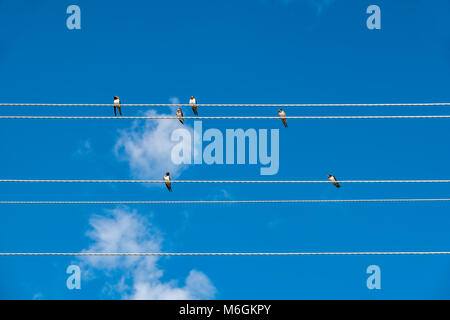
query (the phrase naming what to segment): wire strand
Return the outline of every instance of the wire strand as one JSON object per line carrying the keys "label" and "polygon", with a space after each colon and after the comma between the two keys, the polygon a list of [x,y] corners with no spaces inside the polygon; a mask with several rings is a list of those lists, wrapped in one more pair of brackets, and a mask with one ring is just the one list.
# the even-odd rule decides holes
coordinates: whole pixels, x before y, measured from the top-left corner
{"label": "wire strand", "polygon": [[416,252],[203,252],[178,253],[144,252],[140,253],[136,252],[115,252],[111,253],[87,252],[67,253],[57,252],[52,253],[46,252],[14,252],[16,253],[8,252],[0,253],[0,256],[347,256],[370,255],[450,255],[450,252],[446,251],[424,251],[422,252],[418,251]]}
{"label": "wire strand", "polygon": [[[0,119],[20,119],[35,120],[39,119],[62,120],[120,120],[136,120],[140,119],[145,120],[177,120],[177,116],[123,116],[119,117],[111,116],[0,116]],[[437,119],[450,118],[450,115],[412,115],[408,116],[400,115],[378,115],[374,116],[286,116],[285,119],[299,119],[308,120],[317,119],[315,120],[324,119]],[[183,119],[214,120],[232,120],[255,119],[281,119],[277,116],[201,116],[187,116]]]}
{"label": "wire strand", "polygon": [[315,199],[309,200],[305,199],[285,200],[181,200],[177,201],[165,200],[140,200],[134,201],[130,200],[110,201],[53,201],[55,200],[49,201],[46,200],[42,201],[0,201],[0,204],[69,204],[259,204],[282,203],[357,203],[396,202],[449,202],[450,198],[437,198],[435,199],[341,199],[337,200],[331,199]]}
{"label": "wire strand", "polygon": [[[450,103],[446,102],[439,102],[435,103],[332,103],[328,104],[324,103],[312,104],[196,104],[197,107],[385,107],[408,106],[450,106]],[[0,106],[37,106],[60,107],[113,107],[114,103],[104,104],[90,104],[68,103],[64,104],[58,103],[0,103]],[[190,104],[120,104],[124,107],[190,107]]]}
{"label": "wire strand", "polygon": [[[59,180],[55,179],[0,179],[0,183],[166,183],[166,181],[160,180],[73,180],[63,179]],[[306,184],[313,183],[332,183],[331,181],[319,180],[171,180],[170,183],[224,183],[245,184],[249,183],[253,184],[260,183],[292,183],[290,184],[302,183]],[[338,183],[450,183],[450,180],[343,180]]]}

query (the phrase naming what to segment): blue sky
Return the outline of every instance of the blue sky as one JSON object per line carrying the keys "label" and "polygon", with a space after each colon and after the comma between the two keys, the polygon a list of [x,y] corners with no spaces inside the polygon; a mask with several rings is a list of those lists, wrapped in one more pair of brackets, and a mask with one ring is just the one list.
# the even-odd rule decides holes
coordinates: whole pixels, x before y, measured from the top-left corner
{"label": "blue sky", "polygon": [[[450,101],[450,32],[446,23],[450,8],[446,0],[426,1],[258,0],[236,1],[129,1],[121,3],[106,1],[0,1],[0,85],[2,102],[76,103],[111,103],[115,94],[125,103],[168,103],[177,99],[184,104],[192,94],[202,103],[361,103]],[[259,176],[260,165],[193,165],[177,168],[167,162],[166,150],[154,149],[155,143],[180,125],[175,121],[145,122],[98,120],[1,120],[0,169],[2,178],[46,179],[109,179],[160,178],[165,173],[164,162],[173,169],[178,179],[293,180],[323,180],[331,172],[339,179],[449,179],[448,119],[431,120],[291,120],[286,130],[278,120],[203,121],[204,129],[280,129],[280,167],[277,176]],[[437,251],[450,250],[448,204],[329,204],[146,206],[58,206],[43,205],[1,206],[0,245],[1,252],[68,252],[104,250],[159,250],[168,252]],[[290,299],[450,299],[450,259],[444,256],[366,256],[362,257],[178,257],[154,259],[112,259],[82,260],[71,257],[0,257],[0,299],[120,299],[143,298]],[[162,186],[124,185],[53,185],[1,184],[1,200],[73,200],[296,199],[423,198],[449,197],[447,185],[345,185],[339,190],[330,185],[175,185],[171,194]],[[285,109],[288,115],[448,114],[447,108],[398,107],[394,108],[364,108]],[[1,107],[2,115],[112,115],[112,108]],[[276,115],[277,108],[250,109],[202,108],[199,115]],[[66,268],[73,263],[82,266],[82,290],[66,289]],[[367,30],[365,9],[372,4],[381,6],[382,30]],[[81,6],[81,30],[66,29],[66,8],[73,3]],[[382,290],[366,289],[366,267],[377,264],[381,269]],[[124,115],[167,114],[174,110],[123,108]]]}

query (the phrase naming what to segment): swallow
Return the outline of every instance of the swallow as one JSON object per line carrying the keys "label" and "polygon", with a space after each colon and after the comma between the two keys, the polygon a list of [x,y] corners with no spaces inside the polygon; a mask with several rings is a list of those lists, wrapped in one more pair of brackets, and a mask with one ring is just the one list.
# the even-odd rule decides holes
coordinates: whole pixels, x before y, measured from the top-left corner
{"label": "swallow", "polygon": [[163,177],[163,181],[164,180],[167,187],[170,192],[172,191],[171,186],[170,177],[170,173],[168,172],[166,172],[165,176]]}
{"label": "swallow", "polygon": [[281,109],[279,109],[278,114],[285,127],[287,127],[288,126],[286,120],[286,116],[285,112]]}
{"label": "swallow", "polygon": [[335,186],[338,188],[340,188],[340,184],[338,183],[336,178],[332,175],[328,174],[328,178],[333,184]]}
{"label": "swallow", "polygon": [[195,115],[198,116],[197,107],[197,101],[195,97],[193,96],[191,96],[189,103],[192,107],[192,109]]}
{"label": "swallow", "polygon": [[119,98],[120,97],[114,96],[114,112],[116,117],[117,115],[117,113],[116,108],[119,112],[120,116],[122,116],[121,107],[121,102]]}
{"label": "swallow", "polygon": [[177,117],[179,121],[183,124],[184,124],[183,112],[182,112],[181,108],[178,108],[176,114]]}

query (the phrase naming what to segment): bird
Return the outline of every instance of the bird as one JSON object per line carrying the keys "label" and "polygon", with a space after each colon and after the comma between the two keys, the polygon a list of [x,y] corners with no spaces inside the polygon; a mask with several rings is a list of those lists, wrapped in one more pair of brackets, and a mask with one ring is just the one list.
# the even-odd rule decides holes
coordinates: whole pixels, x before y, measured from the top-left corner
{"label": "bird", "polygon": [[192,109],[194,113],[197,117],[198,114],[197,109],[197,101],[195,97],[193,96],[191,96],[189,103],[192,107]]}
{"label": "bird", "polygon": [[163,177],[163,181],[164,180],[167,187],[170,193],[172,191],[170,179],[170,173],[168,172],[166,172],[165,176]]}
{"label": "bird", "polygon": [[285,127],[287,127],[288,126],[286,120],[286,113],[281,109],[279,109],[278,114]]}
{"label": "bird", "polygon": [[338,188],[340,188],[340,184],[338,183],[336,178],[332,175],[328,174],[328,178],[333,184],[335,186]]}
{"label": "bird", "polygon": [[116,109],[118,109],[120,116],[122,116],[121,107],[121,102],[119,98],[120,97],[114,96],[114,111],[116,117],[117,115],[117,113]]}
{"label": "bird", "polygon": [[183,124],[184,124],[183,112],[182,112],[181,108],[178,108],[176,114],[177,117],[179,121]]}

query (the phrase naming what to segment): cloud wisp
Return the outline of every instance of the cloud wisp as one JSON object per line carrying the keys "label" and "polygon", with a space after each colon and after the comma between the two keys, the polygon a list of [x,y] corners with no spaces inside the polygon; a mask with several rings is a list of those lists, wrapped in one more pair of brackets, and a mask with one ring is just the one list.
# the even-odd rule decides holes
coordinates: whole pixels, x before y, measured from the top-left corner
{"label": "cloud wisp", "polygon": [[[275,1],[279,1],[285,5],[289,5],[295,3],[304,3],[311,7],[315,9],[317,16],[320,16],[324,11],[325,10],[333,4],[336,0],[272,0]],[[262,0],[265,1],[267,0]]]}
{"label": "cloud wisp", "polygon": [[336,1],[334,0],[308,0],[308,3],[316,9],[316,12],[319,17],[323,12],[326,9],[330,6]]}
{"label": "cloud wisp", "polygon": [[81,157],[85,157],[89,155],[93,152],[93,148],[90,140],[83,140],[79,145],[79,146],[74,153],[75,156]]}

